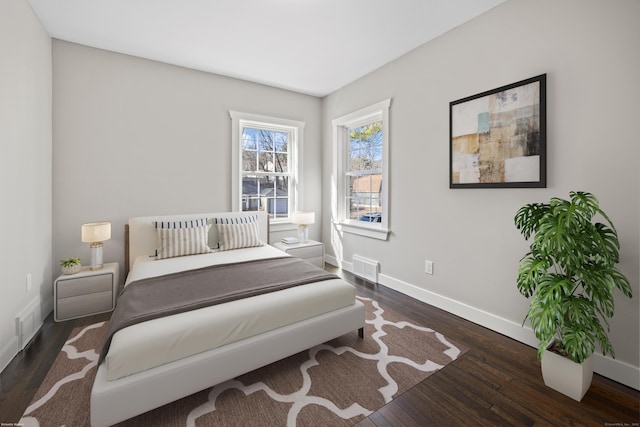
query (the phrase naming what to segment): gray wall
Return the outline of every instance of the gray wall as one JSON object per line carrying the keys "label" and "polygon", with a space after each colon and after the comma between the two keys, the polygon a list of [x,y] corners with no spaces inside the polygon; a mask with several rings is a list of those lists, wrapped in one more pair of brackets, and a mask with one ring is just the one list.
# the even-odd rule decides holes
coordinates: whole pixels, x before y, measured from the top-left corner
{"label": "gray wall", "polygon": [[[515,287],[518,263],[529,247],[512,224],[516,209],[529,202],[546,201],[553,196],[567,197],[570,189],[594,192],[618,229],[622,248],[620,268],[632,282],[634,299],[618,298],[610,335],[619,363],[597,358],[596,369],[638,387],[639,345],[638,285],[639,277],[639,184],[638,160],[640,156],[636,125],[640,116],[640,51],[637,46],[640,39],[640,2],[633,0],[588,0],[539,1],[511,0],[336,92],[324,99],[323,238],[335,261],[349,268],[354,253],[380,261],[380,282],[528,343],[537,343],[530,333],[520,327],[528,306]],[[548,166],[548,189],[448,189],[449,147],[449,102],[547,72]],[[392,232],[387,242],[337,232],[330,226],[332,171],[331,119],[387,98],[392,98],[390,113],[390,225]],[[434,276],[424,274],[425,259],[434,260]]]}
{"label": "gray wall", "polygon": [[[0,214],[0,222],[2,226],[0,252],[0,368],[4,368],[17,351],[14,317],[29,303],[40,296],[43,301],[50,300],[52,275],[51,240],[51,153],[52,149],[51,120],[52,85],[51,80],[51,40],[26,1],[0,1]],[[27,292],[26,275],[31,274],[31,289]]]}
{"label": "gray wall", "polygon": [[[320,158],[321,102],[319,98],[65,42],[53,40],[54,101],[53,210],[54,238],[54,259],[80,255],[86,265],[90,258],[88,245],[80,242],[81,223],[106,220],[112,222],[112,239],[104,243],[104,260],[123,262],[123,227],[130,216],[231,211],[231,122],[229,110],[273,116],[306,122],[301,170],[303,174],[305,207],[320,213],[321,171]],[[320,238],[320,227],[312,227],[312,237]]]}

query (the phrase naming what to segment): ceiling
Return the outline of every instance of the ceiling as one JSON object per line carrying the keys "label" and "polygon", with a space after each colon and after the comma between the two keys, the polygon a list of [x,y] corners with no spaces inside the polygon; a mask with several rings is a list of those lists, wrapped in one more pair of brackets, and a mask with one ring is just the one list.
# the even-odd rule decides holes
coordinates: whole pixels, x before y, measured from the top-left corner
{"label": "ceiling", "polygon": [[506,0],[28,0],[49,34],[54,38],[103,49],[323,97],[438,36],[500,4]]}

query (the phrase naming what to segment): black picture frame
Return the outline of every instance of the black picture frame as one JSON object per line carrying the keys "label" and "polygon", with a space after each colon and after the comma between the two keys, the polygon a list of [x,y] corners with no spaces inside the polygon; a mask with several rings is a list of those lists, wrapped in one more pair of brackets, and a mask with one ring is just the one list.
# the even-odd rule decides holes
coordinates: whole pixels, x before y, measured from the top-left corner
{"label": "black picture frame", "polygon": [[451,189],[468,188],[546,188],[546,74],[537,76],[461,99],[450,102],[450,168],[449,181]]}

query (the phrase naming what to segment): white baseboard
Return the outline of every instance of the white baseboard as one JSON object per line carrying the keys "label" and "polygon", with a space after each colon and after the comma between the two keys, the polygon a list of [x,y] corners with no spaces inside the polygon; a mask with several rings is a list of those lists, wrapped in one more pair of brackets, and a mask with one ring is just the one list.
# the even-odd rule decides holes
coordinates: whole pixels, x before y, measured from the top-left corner
{"label": "white baseboard", "polygon": [[40,295],[37,295],[34,299],[25,306],[16,316],[15,321],[18,338],[19,350],[23,350],[38,332],[43,323],[42,308],[42,303]]}
{"label": "white baseboard", "polygon": [[594,372],[632,388],[640,391],[640,368],[621,361],[616,360],[609,357],[605,357],[598,353],[596,353],[594,357]]}
{"label": "white baseboard", "polygon": [[[38,297],[25,306],[21,313],[25,311],[36,310],[39,312],[35,313],[35,328],[33,335],[29,336],[29,340],[33,338],[42,326],[44,321],[53,310],[53,298],[49,298],[43,302],[38,295]],[[0,373],[4,370],[18,353],[21,351],[21,341],[16,327],[16,334],[0,351]]]}
{"label": "white baseboard", "polygon": [[335,256],[331,255],[325,253],[325,263],[327,263],[336,267],[340,267],[340,263],[339,265],[337,258]]}
{"label": "white baseboard", "polygon": [[13,359],[19,350],[19,346],[18,337],[14,335],[10,340],[0,351],[0,372],[2,372],[6,367]]}
{"label": "white baseboard", "polygon": [[52,313],[54,309],[53,304],[53,297],[52,297],[45,299],[42,303],[42,317],[43,321]]}
{"label": "white baseboard", "polygon": [[[379,273],[379,284],[380,284],[438,308],[504,335],[537,349],[538,341],[530,327],[524,327],[520,324],[479,309],[469,305],[418,287],[384,274]],[[594,371],[603,376],[640,391],[640,368],[596,353],[594,359]],[[346,271],[352,272],[352,264],[343,260],[340,264],[335,257],[325,256],[326,262],[332,265],[339,266]]]}
{"label": "white baseboard", "polygon": [[524,327],[520,324],[503,318],[458,301],[432,292],[418,287],[383,274],[380,274],[380,284],[410,296],[421,301],[434,306],[462,318],[502,334],[533,347],[537,347],[538,341],[530,328]]}

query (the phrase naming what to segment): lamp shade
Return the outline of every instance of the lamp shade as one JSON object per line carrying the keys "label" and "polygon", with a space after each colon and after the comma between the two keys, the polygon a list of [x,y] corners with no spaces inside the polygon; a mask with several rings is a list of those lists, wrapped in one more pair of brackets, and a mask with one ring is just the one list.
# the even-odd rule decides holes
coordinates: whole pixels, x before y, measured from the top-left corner
{"label": "lamp shade", "polygon": [[82,242],[92,243],[95,242],[100,242],[111,239],[111,222],[95,222],[93,223],[87,223],[82,225],[82,236],[81,238]]}
{"label": "lamp shade", "polygon": [[300,225],[309,225],[315,223],[315,212],[311,211],[294,211],[291,217],[292,223]]}

